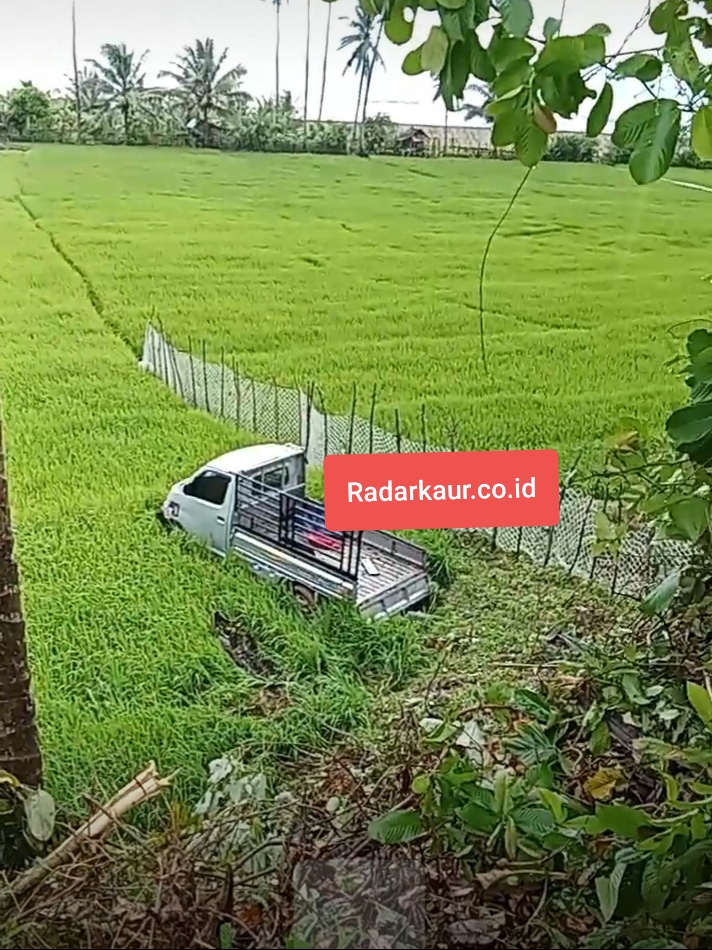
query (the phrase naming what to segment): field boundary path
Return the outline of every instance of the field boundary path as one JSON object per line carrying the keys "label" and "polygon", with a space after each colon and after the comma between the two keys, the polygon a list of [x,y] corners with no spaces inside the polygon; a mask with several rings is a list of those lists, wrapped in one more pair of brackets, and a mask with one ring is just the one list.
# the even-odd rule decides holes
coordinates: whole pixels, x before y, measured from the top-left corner
{"label": "field boundary path", "polygon": [[698,190],[712,194],[712,187],[695,183],[672,179],[664,179],[672,184],[696,190]]}
{"label": "field boundary path", "polygon": [[[444,451],[449,450],[398,436],[353,413],[349,416],[324,413],[314,403],[314,392],[282,387],[244,376],[226,364],[209,362],[202,347],[203,358],[177,348],[151,324],[147,325],[140,368],[155,375],[189,405],[231,422],[237,427],[254,435],[305,446],[309,463],[321,468],[326,454],[345,454]],[[652,525],[630,530],[624,538],[618,557],[592,555],[591,548],[596,535],[596,519],[604,504],[571,485],[561,485],[561,520],[555,528],[539,527],[475,530],[491,539],[492,546],[509,553],[526,554],[537,566],[556,566],[572,575],[604,585],[612,593],[640,598],[655,582],[686,563],[690,549],[682,542],[655,539]]]}

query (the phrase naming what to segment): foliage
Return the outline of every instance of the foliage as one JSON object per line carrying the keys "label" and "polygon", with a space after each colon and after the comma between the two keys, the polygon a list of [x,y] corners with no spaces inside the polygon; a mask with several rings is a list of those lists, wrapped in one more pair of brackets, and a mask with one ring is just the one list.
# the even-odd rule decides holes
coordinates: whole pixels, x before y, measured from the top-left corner
{"label": "foliage", "polygon": [[123,137],[125,144],[131,140],[132,122],[144,88],[145,78],[143,66],[147,51],[138,57],[134,51],[129,51],[124,43],[120,44],[104,44],[101,49],[103,61],[89,60],[96,77],[96,89],[101,109],[108,113],[117,112],[121,118]]}
{"label": "foliage", "polygon": [[[533,689],[497,683],[484,692],[467,721],[432,721],[422,741],[437,754],[437,765],[414,775],[411,785],[417,805],[385,814],[371,823],[370,836],[382,843],[403,844],[416,838],[432,856],[446,850],[471,871],[485,895],[502,887],[541,890],[538,914],[542,935],[555,925],[563,941],[576,934],[576,946],[614,947],[680,945],[708,932],[712,914],[706,883],[712,870],[712,756],[699,746],[708,742],[712,723],[712,700],[706,688],[695,682],[671,682],[666,671],[656,674],[656,655],[629,648],[619,655],[580,644],[575,657],[559,656],[560,668]],[[587,920],[586,930],[568,931],[574,906],[578,917]],[[624,730],[632,725],[632,746]]]}
{"label": "foliage", "polygon": [[209,38],[203,41],[196,40],[195,45],[186,47],[172,70],[165,70],[159,73],[159,78],[172,78],[176,85],[175,93],[183,103],[188,128],[195,128],[200,144],[204,147],[210,147],[215,141],[215,133],[221,128],[223,118],[228,114],[241,111],[250,96],[239,88],[246,71],[242,64],[222,72],[228,53],[227,49],[216,55],[214,41]]}
{"label": "foliage", "polygon": [[584,136],[574,135],[556,135],[550,140],[548,149],[543,158],[546,161],[571,162],[594,162],[598,160],[598,149],[597,144]]}
{"label": "foliage", "polygon": [[[578,35],[565,35],[561,21],[549,17],[540,36],[532,35],[534,16],[531,0],[448,0],[442,4],[429,0],[359,0],[365,16],[385,16],[387,38],[398,46],[408,44],[413,35],[415,21],[423,15],[433,23],[425,41],[405,54],[402,70],[409,75],[429,72],[437,79],[442,97],[449,110],[455,109],[472,77],[490,86],[496,98],[487,106],[493,121],[493,141],[497,148],[513,146],[520,161],[529,168],[538,164],[547,153],[550,136],[556,133],[559,118],[576,117],[587,103],[592,103],[587,132],[595,139],[608,124],[614,105],[613,83],[634,79],[646,89],[651,97],[625,110],[617,118],[613,132],[614,146],[632,149],[628,167],[634,180],[641,185],[661,178],[672,164],[681,128],[683,107],[692,108],[692,149],[702,161],[712,157],[712,67],[705,63],[704,51],[712,46],[712,11],[706,1],[689,3],[685,0],[663,0],[650,12],[648,26],[661,39],[659,47],[650,51],[610,54],[605,44],[612,31],[606,24],[595,23]],[[687,96],[680,100],[657,97],[650,84],[665,72],[671,73]],[[599,93],[591,84],[595,77],[606,78]],[[488,45],[482,41],[486,26],[492,28]]]}
{"label": "foliage", "polygon": [[4,771],[0,771],[0,873],[23,868],[42,852],[53,837],[55,828],[55,801],[46,791],[26,788],[15,777]]}
{"label": "foliage", "polygon": [[10,92],[6,100],[2,124],[11,135],[24,139],[31,135],[34,129],[41,128],[50,116],[51,108],[51,102],[49,96],[37,88],[30,82],[23,82],[20,87]]}

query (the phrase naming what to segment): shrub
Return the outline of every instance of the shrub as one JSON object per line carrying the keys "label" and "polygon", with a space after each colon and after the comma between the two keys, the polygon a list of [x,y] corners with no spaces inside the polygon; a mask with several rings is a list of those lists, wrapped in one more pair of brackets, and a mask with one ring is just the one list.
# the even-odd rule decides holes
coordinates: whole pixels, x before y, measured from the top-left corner
{"label": "shrub", "polygon": [[544,160],[562,162],[595,162],[598,157],[598,146],[596,142],[582,135],[562,134],[553,137]]}

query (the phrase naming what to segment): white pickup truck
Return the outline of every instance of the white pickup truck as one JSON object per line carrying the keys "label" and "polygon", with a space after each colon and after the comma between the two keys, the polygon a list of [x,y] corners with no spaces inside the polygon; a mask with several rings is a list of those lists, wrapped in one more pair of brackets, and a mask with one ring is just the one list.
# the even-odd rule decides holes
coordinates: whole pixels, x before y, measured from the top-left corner
{"label": "white pickup truck", "polygon": [[239,449],[220,456],[172,487],[161,509],[162,520],[204,540],[213,552],[223,557],[232,551],[248,562],[257,575],[289,581],[299,596],[312,602],[321,596],[351,600],[366,615],[380,620],[423,602],[430,594],[426,552],[419,546],[383,531],[333,532],[326,530],[323,505],[306,497],[305,485],[306,463],[304,449],[295,445],[266,444]]}

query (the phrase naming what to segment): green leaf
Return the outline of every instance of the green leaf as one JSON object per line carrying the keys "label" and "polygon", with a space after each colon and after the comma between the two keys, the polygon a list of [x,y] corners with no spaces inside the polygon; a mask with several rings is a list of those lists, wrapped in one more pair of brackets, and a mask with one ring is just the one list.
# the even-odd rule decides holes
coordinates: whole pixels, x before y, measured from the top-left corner
{"label": "green leaf", "polygon": [[456,41],[465,42],[465,36],[459,13],[455,10],[441,9],[440,11],[441,25],[451,41]]}
{"label": "green leaf", "polygon": [[587,123],[587,136],[591,138],[596,138],[602,133],[609,120],[612,109],[614,96],[613,92],[613,88],[610,82],[606,82],[600,94],[589,115]]}
{"label": "green leaf", "polygon": [[666,428],[676,447],[680,448],[684,445],[694,443],[712,434],[712,401],[703,401],[676,410],[671,414],[666,423]]}
{"label": "green leaf", "polygon": [[595,819],[596,825],[603,831],[609,831],[621,838],[638,839],[640,829],[649,826],[649,820],[646,814],[640,809],[623,804],[599,804],[596,808]]}
{"label": "green leaf", "polygon": [[[613,136],[619,131],[618,139],[629,139],[637,136],[635,148],[629,164],[631,174],[637,184],[648,184],[661,178],[668,171],[675,153],[681,127],[681,114],[679,104],[674,100],[662,99],[632,107],[619,117]],[[652,106],[652,116],[641,130],[640,123],[643,113],[639,113],[631,122],[630,112],[645,106]]]}
{"label": "green leaf", "polygon": [[637,675],[633,673],[625,673],[622,677],[621,684],[627,698],[634,705],[647,705],[650,700],[642,692],[639,679]]}
{"label": "green leaf", "polygon": [[535,167],[542,159],[548,150],[548,134],[537,123],[533,117],[527,117],[527,120],[521,123],[518,129],[515,144],[515,152],[520,162],[527,167]]}
{"label": "green leaf", "polygon": [[585,35],[596,35],[604,37],[604,38],[610,36],[612,32],[611,28],[606,23],[596,23],[585,31]]}
{"label": "green leaf", "polygon": [[425,794],[430,788],[431,784],[429,776],[425,775],[421,775],[414,778],[411,787],[414,794],[421,795]]}
{"label": "green leaf", "polygon": [[556,823],[549,809],[533,805],[525,805],[514,813],[513,818],[519,830],[529,837],[542,838],[556,829]]}
{"label": "green leaf", "polygon": [[692,147],[697,156],[703,161],[712,161],[712,105],[704,105],[698,109],[693,118],[691,128],[691,141]]}
{"label": "green leaf", "polygon": [[642,53],[638,53],[617,64],[615,71],[616,76],[623,78],[637,78],[645,82],[651,82],[657,79],[660,75],[662,71],[662,64],[659,58],[651,54]]}
{"label": "green leaf", "polygon": [[538,789],[538,793],[541,799],[548,807],[552,813],[556,822],[563,823],[566,817],[566,812],[563,797],[558,793],[552,790],[546,789]]}
{"label": "green leaf", "polygon": [[46,842],[50,840],[54,830],[56,807],[54,800],[48,792],[41,789],[31,792],[25,799],[24,808],[29,834],[39,842]]}
{"label": "green leaf", "polygon": [[703,497],[692,496],[678,502],[670,508],[670,515],[675,525],[687,539],[693,542],[697,542],[708,526],[708,520],[709,516],[708,503]]}
{"label": "green leaf", "polygon": [[590,744],[591,751],[594,756],[600,756],[606,753],[610,746],[610,730],[604,719],[595,728],[591,733]]}
{"label": "green leaf", "polygon": [[428,70],[434,76],[439,76],[446,62],[449,46],[449,42],[447,36],[441,27],[433,26],[428,37],[422,47],[421,52],[421,61],[424,70]]}
{"label": "green leaf", "polygon": [[665,47],[665,57],[669,63],[673,73],[677,78],[686,83],[696,92],[700,92],[704,88],[703,73],[702,65],[685,26],[680,27],[684,34],[677,42],[673,38],[671,33]]}
{"label": "green leaf", "polygon": [[649,616],[653,616],[663,614],[667,611],[679,589],[681,576],[680,571],[674,571],[649,593],[641,603],[641,608],[642,612]]}
{"label": "green leaf", "polygon": [[601,877],[596,879],[596,890],[603,919],[605,923],[611,920],[617,908],[621,883],[626,869],[626,865],[620,863],[615,865],[610,877],[606,878]]}
{"label": "green leaf", "polygon": [[505,30],[513,36],[525,37],[529,32],[533,23],[534,15],[530,0],[500,0],[499,9]]}
{"label": "green leaf", "polygon": [[489,53],[482,45],[476,33],[472,32],[469,39],[470,59],[470,67],[474,76],[484,82],[490,83],[496,78],[497,72],[493,64]]}
{"label": "green leaf", "polygon": [[543,696],[531,690],[524,688],[517,688],[514,692],[512,701],[516,708],[538,719],[546,724],[554,717],[556,712],[554,708]]}
{"label": "green leaf", "polygon": [[369,837],[383,844],[395,844],[409,841],[421,835],[424,829],[420,814],[414,810],[399,810],[387,813],[371,822],[368,827],[368,833]]}
{"label": "green leaf", "polygon": [[544,47],[536,63],[536,67],[539,72],[551,76],[565,76],[602,62],[605,57],[605,39],[597,34],[585,34],[578,36],[556,37],[548,41]]}
{"label": "green leaf", "polygon": [[409,41],[412,37],[414,26],[414,21],[406,19],[404,13],[406,6],[406,0],[392,0],[389,16],[385,22],[384,31],[388,39],[396,45],[401,45]]}
{"label": "green leaf", "polygon": [[561,27],[561,20],[554,17],[548,17],[544,23],[543,34],[546,40],[551,40],[558,34]]}
{"label": "green leaf", "polygon": [[704,724],[709,727],[712,723],[712,699],[707,689],[700,685],[693,682],[688,682],[686,688],[688,700],[693,707]]}
{"label": "green leaf", "polygon": [[504,148],[515,144],[518,136],[518,131],[524,115],[518,110],[509,110],[495,116],[495,120],[492,129],[491,137],[492,145],[496,148]]}
{"label": "green leaf", "polygon": [[568,118],[577,114],[582,103],[588,98],[596,98],[596,93],[588,89],[579,73],[575,72],[568,75],[560,76],[544,75],[539,77],[538,85],[545,103],[553,112]]}
{"label": "green leaf", "polygon": [[524,60],[520,60],[513,63],[498,76],[492,84],[492,90],[498,99],[515,89],[520,89],[529,82],[533,73],[533,66]]}
{"label": "green leaf", "polygon": [[663,0],[653,11],[650,16],[648,25],[652,32],[659,35],[665,34],[673,28],[674,22],[678,17],[687,15],[688,6],[685,0]]}
{"label": "green leaf", "polygon": [[526,39],[496,35],[490,44],[489,53],[492,63],[499,74],[512,64],[520,60],[530,60],[536,52],[536,48]]}
{"label": "green leaf", "polygon": [[597,540],[606,541],[615,540],[617,536],[616,527],[607,515],[605,511],[601,509],[597,513],[595,517],[595,532]]}
{"label": "green leaf", "polygon": [[480,805],[474,803],[470,803],[457,811],[458,815],[467,826],[471,830],[478,833],[489,834],[493,831],[497,823],[497,818],[491,811]]}
{"label": "green leaf", "polygon": [[455,42],[450,49],[445,68],[441,76],[446,103],[448,103],[448,97],[455,99],[462,99],[470,73],[470,58],[467,45],[463,42]]}
{"label": "green leaf", "polygon": [[407,75],[417,75],[423,73],[425,70],[422,63],[421,57],[422,49],[422,44],[421,46],[409,52],[404,59],[402,66],[402,71]]}
{"label": "green leaf", "polygon": [[518,833],[516,825],[513,818],[509,817],[507,820],[505,826],[505,849],[510,860],[514,860],[517,854],[518,838]]}
{"label": "green leaf", "polygon": [[466,5],[467,0],[438,0],[438,4],[439,6],[451,11],[460,9]]}

